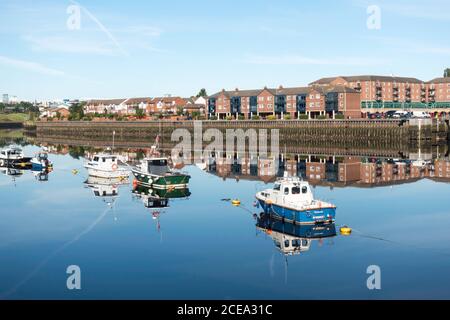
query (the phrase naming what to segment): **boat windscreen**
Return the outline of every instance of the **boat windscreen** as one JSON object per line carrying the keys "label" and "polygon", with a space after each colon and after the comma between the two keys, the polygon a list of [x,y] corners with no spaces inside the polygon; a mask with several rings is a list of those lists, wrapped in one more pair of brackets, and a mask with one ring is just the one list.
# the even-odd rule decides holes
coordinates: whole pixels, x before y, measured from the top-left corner
{"label": "boat windscreen", "polygon": [[148,172],[152,174],[158,175],[162,175],[166,174],[169,170],[168,166],[167,165],[167,160],[152,160],[148,162]]}

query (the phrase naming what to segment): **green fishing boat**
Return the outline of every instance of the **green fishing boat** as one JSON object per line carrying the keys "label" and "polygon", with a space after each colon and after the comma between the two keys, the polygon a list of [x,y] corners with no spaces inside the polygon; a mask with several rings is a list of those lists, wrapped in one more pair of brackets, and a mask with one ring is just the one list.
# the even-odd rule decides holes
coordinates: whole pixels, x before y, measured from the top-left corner
{"label": "green fishing boat", "polygon": [[187,188],[190,178],[191,177],[187,174],[175,171],[169,168],[168,163],[168,158],[164,157],[152,157],[143,159],[140,164],[132,169],[132,173],[140,185],[151,187],[154,189],[183,189]]}

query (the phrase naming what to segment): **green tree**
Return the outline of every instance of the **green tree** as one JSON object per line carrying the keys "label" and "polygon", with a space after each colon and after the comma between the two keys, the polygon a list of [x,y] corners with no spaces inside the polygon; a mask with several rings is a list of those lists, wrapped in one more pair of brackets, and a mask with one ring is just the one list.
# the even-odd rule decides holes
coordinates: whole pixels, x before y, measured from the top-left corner
{"label": "green tree", "polygon": [[446,68],[444,72],[444,77],[450,77],[450,68]]}
{"label": "green tree", "polygon": [[69,115],[69,120],[79,120],[83,118],[84,116],[84,110],[85,102],[81,102],[83,103],[76,103],[69,107],[70,117]]}
{"label": "green tree", "polygon": [[202,88],[196,96],[197,98],[202,97],[206,98],[207,97],[207,93],[205,88]]}
{"label": "green tree", "polygon": [[145,117],[145,113],[143,109],[139,108],[137,108],[136,111],[136,117],[140,119],[144,118]]}

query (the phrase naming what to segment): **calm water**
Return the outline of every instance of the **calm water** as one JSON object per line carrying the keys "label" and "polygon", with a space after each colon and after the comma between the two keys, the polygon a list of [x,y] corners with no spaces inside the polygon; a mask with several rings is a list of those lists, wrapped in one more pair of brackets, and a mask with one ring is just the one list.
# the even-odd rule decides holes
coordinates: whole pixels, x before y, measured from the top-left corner
{"label": "calm water", "polygon": [[[312,157],[309,163],[296,163],[296,170],[311,179],[317,198],[331,201],[337,205],[336,235],[311,241],[310,248],[296,255],[283,255],[273,240],[280,234],[275,228],[267,232],[257,227],[259,211],[253,205],[255,192],[271,185],[269,178],[242,174],[240,179],[234,179],[233,168],[200,169],[197,165],[182,168],[191,174],[190,195],[187,199],[171,199],[169,208],[156,212],[145,207],[142,199],[132,193],[132,182],[118,187],[118,197],[99,197],[85,184],[87,174],[83,167],[83,158],[77,159],[59,149],[59,154],[49,155],[55,166],[47,181],[39,181],[32,171],[24,171],[22,176],[16,178],[0,174],[0,294],[3,299],[77,299],[82,298],[127,299],[311,299],[450,298],[450,186],[446,181],[446,160],[417,164],[397,165],[386,160],[357,158],[322,159]],[[68,290],[66,286],[66,267],[77,264],[81,269],[81,290]],[[367,290],[368,265],[378,265],[381,269],[381,290]],[[350,225],[355,231],[348,237],[339,234],[339,225]],[[234,207],[223,198],[240,198],[243,207]],[[26,154],[33,155],[40,148],[29,145],[23,148]],[[311,163],[317,163],[316,169],[311,169]]]}

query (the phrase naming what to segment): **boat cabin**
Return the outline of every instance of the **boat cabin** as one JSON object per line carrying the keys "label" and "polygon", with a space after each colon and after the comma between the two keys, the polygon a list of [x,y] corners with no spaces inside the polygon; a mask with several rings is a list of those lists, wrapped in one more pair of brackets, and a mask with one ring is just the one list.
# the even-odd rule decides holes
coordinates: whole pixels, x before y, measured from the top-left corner
{"label": "boat cabin", "polygon": [[299,254],[310,249],[311,243],[311,239],[304,238],[300,238],[279,232],[272,231],[270,235],[272,238],[276,247],[277,247],[279,251],[286,255],[294,255]]}
{"label": "boat cabin", "polygon": [[91,161],[95,163],[102,164],[107,164],[111,165],[113,164],[117,164],[117,156],[112,155],[100,154],[93,156],[93,157]]}
{"label": "boat cabin", "polygon": [[295,203],[308,204],[313,202],[314,200],[313,194],[310,186],[308,182],[300,180],[298,177],[294,177],[290,178],[284,178],[275,182],[272,189],[261,192],[261,195],[266,198],[271,200],[275,203],[288,203],[290,202]]}
{"label": "boat cabin", "polygon": [[7,149],[1,150],[0,154],[0,158],[5,159],[19,159],[23,158],[23,153],[21,149],[19,148],[9,148],[11,149]]}
{"label": "boat cabin", "polygon": [[169,200],[166,198],[151,197],[147,197],[143,199],[143,200],[145,207],[153,209],[156,208],[164,208],[168,207]]}
{"label": "boat cabin", "polygon": [[168,159],[166,158],[145,158],[143,162],[143,170],[146,170],[146,172],[153,175],[162,176],[171,171],[168,165]]}

